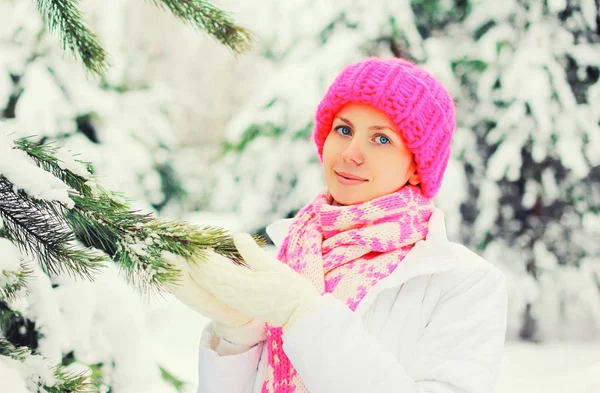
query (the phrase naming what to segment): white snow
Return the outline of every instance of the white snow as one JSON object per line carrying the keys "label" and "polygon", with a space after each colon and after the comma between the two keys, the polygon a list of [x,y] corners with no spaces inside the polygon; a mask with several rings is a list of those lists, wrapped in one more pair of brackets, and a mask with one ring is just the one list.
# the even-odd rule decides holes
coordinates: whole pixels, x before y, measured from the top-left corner
{"label": "white snow", "polygon": [[[19,129],[25,130],[30,135],[46,135],[54,137],[59,136],[60,133],[72,130],[65,130],[57,127],[56,118],[67,118],[75,115],[74,111],[69,105],[64,93],[56,83],[54,79],[54,75],[48,72],[47,67],[41,63],[33,63],[29,65],[27,72],[23,77],[22,81],[24,89],[16,109],[16,118]],[[52,102],[52,106],[47,104]]]}
{"label": "white snow", "polygon": [[5,356],[0,356],[0,388],[4,391],[14,393],[30,393],[23,377],[19,372],[19,366],[17,362]]}
{"label": "white snow", "polygon": [[521,343],[510,343],[506,345],[501,376],[495,393],[594,393],[600,391],[600,359],[598,355],[600,351],[600,343],[590,344],[565,344],[541,345]]}
{"label": "white snow", "polygon": [[[0,237],[0,289],[4,289],[10,286],[17,284],[19,280],[17,275],[21,272],[21,265],[23,258],[19,253],[17,248],[8,240]],[[21,296],[26,289],[21,287],[20,291],[14,295],[16,296]],[[0,300],[5,300],[1,296]]]}
{"label": "white snow", "polygon": [[[106,364],[106,372],[115,392],[151,392],[174,393],[161,378],[156,360],[153,355],[152,342],[148,332],[151,327],[146,319],[143,300],[125,281],[115,265],[110,265],[92,282],[78,281],[66,276],[57,277],[54,281],[60,285],[54,289],[55,298],[60,308],[60,317],[68,342],[68,348],[74,351],[75,356],[80,362],[88,364],[102,362]],[[115,368],[110,366],[111,362],[117,364]]]}
{"label": "white snow", "polygon": [[[32,272],[27,281],[27,294],[23,299],[26,301],[25,314],[29,318],[36,321],[36,329],[44,336],[39,339],[39,352],[45,357],[51,360],[53,364],[59,363],[62,359],[63,353],[67,353],[69,349],[68,343],[69,341],[68,332],[65,319],[61,317],[61,311],[56,294],[52,288],[50,278],[40,269],[39,264],[36,262],[31,264]],[[81,294],[76,297],[82,299]]]}
{"label": "white snow", "polygon": [[551,12],[556,13],[562,11],[566,8],[567,4],[567,0],[548,0],[548,6]]}
{"label": "white snow", "polygon": [[76,161],[72,154],[64,149],[58,149],[55,154],[55,156],[58,160],[58,164],[61,169],[67,170],[86,179],[90,178],[90,174],[83,163]]}
{"label": "white snow", "polygon": [[10,181],[14,186],[14,190],[23,190],[32,197],[49,201],[58,201],[68,208],[72,208],[75,204],[68,196],[69,187],[63,182],[49,173],[40,168],[28,157],[26,153],[18,149],[14,148],[14,143],[7,127],[0,120],[0,174]]}
{"label": "white snow", "polygon": [[21,257],[16,247],[8,240],[0,237],[0,254],[3,258],[0,258],[0,271],[10,271],[15,272],[19,270],[21,261]]}
{"label": "white snow", "polygon": [[582,10],[582,14],[583,18],[589,27],[593,31],[597,31],[598,27],[597,23],[598,19],[597,3],[593,0],[580,0],[579,2]]}
{"label": "white snow", "polygon": [[50,387],[55,385],[56,381],[53,370],[53,365],[39,355],[28,355],[23,362],[4,356],[0,356],[0,376],[4,376],[0,380],[0,387],[2,392],[27,392],[38,391],[37,386],[39,382]]}

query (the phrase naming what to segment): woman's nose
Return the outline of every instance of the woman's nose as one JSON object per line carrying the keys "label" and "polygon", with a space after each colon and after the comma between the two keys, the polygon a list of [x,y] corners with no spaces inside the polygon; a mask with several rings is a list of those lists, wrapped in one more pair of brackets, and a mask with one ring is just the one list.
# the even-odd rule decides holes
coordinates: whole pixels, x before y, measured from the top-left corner
{"label": "woman's nose", "polygon": [[351,140],[351,141],[343,152],[342,155],[343,160],[347,162],[351,162],[358,165],[362,164],[364,161],[364,156],[363,149],[360,145],[360,141],[356,138]]}

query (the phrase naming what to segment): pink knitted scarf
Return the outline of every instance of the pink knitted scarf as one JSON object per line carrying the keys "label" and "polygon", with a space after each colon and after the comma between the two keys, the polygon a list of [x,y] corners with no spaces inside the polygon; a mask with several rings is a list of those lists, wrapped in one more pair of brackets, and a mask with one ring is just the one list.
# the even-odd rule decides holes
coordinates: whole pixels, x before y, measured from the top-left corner
{"label": "pink knitted scarf", "polygon": [[[344,301],[353,312],[369,289],[382,279],[391,274],[416,242],[425,238],[429,220],[434,206],[431,200],[423,196],[418,187],[407,185],[396,192],[361,204],[346,206],[335,206],[328,194],[320,194],[297,214],[279,251],[278,260],[287,264],[310,280],[321,293],[332,293],[335,297]],[[284,352],[281,328],[268,326],[266,343],[268,354],[268,362],[265,373],[262,393],[301,393],[309,392]]]}

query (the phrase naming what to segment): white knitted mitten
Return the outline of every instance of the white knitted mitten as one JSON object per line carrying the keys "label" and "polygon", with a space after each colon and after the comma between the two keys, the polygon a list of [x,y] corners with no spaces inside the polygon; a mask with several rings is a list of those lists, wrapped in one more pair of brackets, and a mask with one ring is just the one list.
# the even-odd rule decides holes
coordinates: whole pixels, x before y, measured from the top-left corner
{"label": "white knitted mitten", "polygon": [[197,277],[198,283],[212,293],[222,302],[239,311],[256,319],[265,321],[274,326],[279,326],[283,328],[284,332],[288,331],[313,310],[334,298],[326,296],[322,297],[313,284],[307,279],[260,248],[249,234],[234,234],[234,241],[238,250],[250,268],[229,263],[200,263],[196,268],[199,272]]}
{"label": "white knitted mitten", "polygon": [[214,332],[220,337],[233,344],[251,346],[265,339],[265,323],[244,314],[219,300],[215,295],[204,288],[197,281],[202,272],[197,269],[200,265],[223,264],[234,264],[226,258],[213,252],[209,252],[207,258],[189,261],[182,257],[164,251],[163,259],[182,271],[178,284],[170,287],[174,296],[191,309],[213,320]]}

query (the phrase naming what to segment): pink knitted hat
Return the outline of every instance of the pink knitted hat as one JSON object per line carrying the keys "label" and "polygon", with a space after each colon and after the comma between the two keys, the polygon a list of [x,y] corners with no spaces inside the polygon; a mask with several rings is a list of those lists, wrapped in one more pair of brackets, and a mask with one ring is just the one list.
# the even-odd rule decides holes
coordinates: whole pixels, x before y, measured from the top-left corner
{"label": "pink knitted hat", "polygon": [[314,138],[321,161],[324,143],[331,129],[335,116],[344,105],[350,102],[368,104],[381,110],[389,116],[409,150],[415,155],[417,170],[420,175],[422,194],[431,199],[437,194],[449,159],[451,138],[455,128],[455,109],[453,101],[449,93],[441,83],[425,70],[405,60],[396,58],[384,60],[373,57],[345,67],[331,85],[318,107],[315,118]]}

